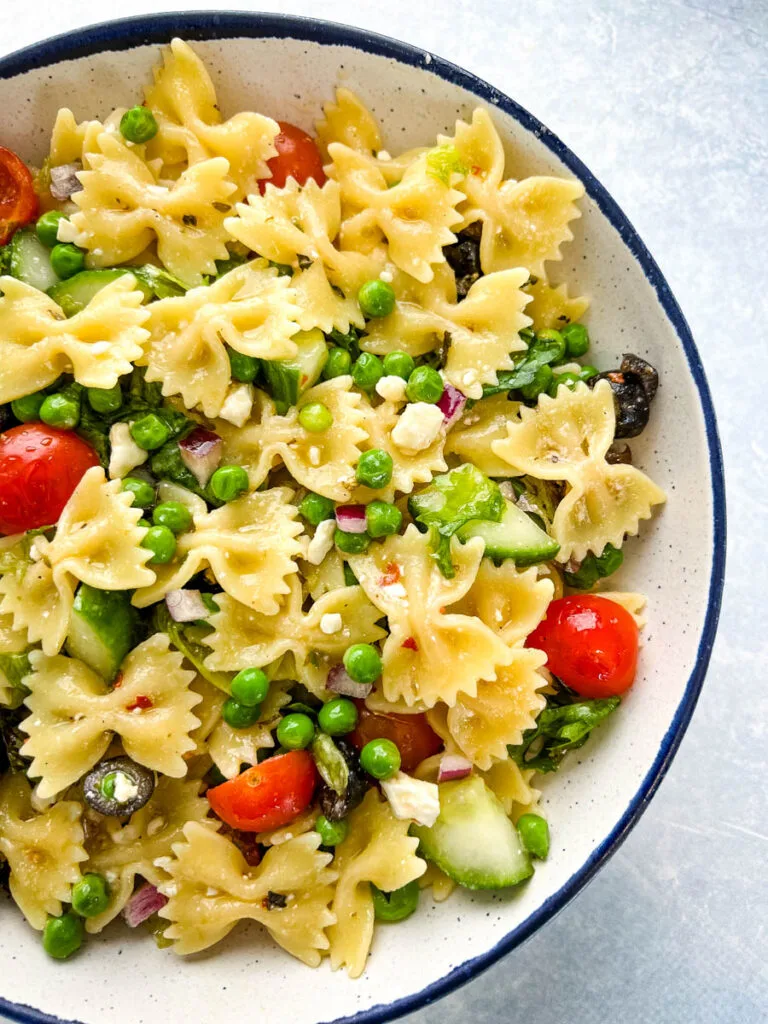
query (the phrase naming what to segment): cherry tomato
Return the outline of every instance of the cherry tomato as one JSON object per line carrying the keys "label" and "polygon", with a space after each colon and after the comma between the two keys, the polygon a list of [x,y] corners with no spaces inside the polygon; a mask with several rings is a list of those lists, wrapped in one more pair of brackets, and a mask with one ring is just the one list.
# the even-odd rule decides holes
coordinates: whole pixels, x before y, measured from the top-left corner
{"label": "cherry tomato", "polygon": [[11,534],[56,523],[65,505],[86,471],[100,463],[97,454],[86,442],[71,432],[49,427],[41,423],[31,422],[14,427],[0,435],[0,534]]}
{"label": "cherry tomato", "polygon": [[637,665],[639,630],[632,616],[617,603],[597,595],[572,595],[553,601],[548,607],[545,619],[527,639],[526,646],[543,650],[547,655],[547,668],[581,696],[588,698],[602,698],[622,693],[633,684]]}
{"label": "cherry tomato", "polygon": [[296,750],[270,758],[248,769],[235,778],[207,791],[207,796],[212,809],[229,826],[240,831],[253,832],[267,831],[287,825],[306,809],[312,800],[318,776],[313,757],[305,750]]}
{"label": "cherry tomato", "polygon": [[38,198],[34,189],[33,176],[22,160],[12,151],[0,145],[0,245],[6,244],[17,229],[25,225],[36,218],[39,207]]}
{"label": "cherry tomato", "polygon": [[287,122],[278,122],[281,131],[274,140],[278,154],[266,163],[273,177],[259,180],[260,193],[264,194],[266,184],[270,183],[278,188],[284,187],[288,178],[292,177],[302,186],[309,178],[313,178],[320,187],[327,181],[322,164],[322,158],[315,142],[312,137],[298,127]]}
{"label": "cherry tomato", "polygon": [[430,727],[424,714],[409,715],[376,713],[368,709],[362,701],[356,701],[359,713],[358,722],[354,731],[346,737],[359,750],[372,739],[386,738],[394,742],[400,751],[402,771],[411,772],[424,759],[440,751],[443,747],[443,742]]}

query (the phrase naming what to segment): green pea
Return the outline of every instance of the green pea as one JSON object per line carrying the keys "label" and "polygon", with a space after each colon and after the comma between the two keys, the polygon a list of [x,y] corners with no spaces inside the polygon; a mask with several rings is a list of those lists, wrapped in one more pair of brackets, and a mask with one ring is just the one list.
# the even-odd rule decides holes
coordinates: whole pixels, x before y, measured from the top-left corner
{"label": "green pea", "polygon": [[50,210],[40,216],[36,224],[35,228],[37,236],[40,242],[48,248],[52,248],[57,245],[58,241],[57,235],[59,222],[63,219],[66,220],[67,216],[62,211],[56,210]]}
{"label": "green pea", "polygon": [[329,351],[326,362],[323,369],[322,375],[324,379],[328,380],[351,373],[350,372],[352,362],[350,353],[344,349],[339,347],[332,347]]}
{"label": "green pea", "polygon": [[151,551],[153,556],[149,559],[149,564],[168,564],[173,558],[176,551],[176,539],[173,533],[166,525],[153,525],[147,531],[140,545]]}
{"label": "green pea", "polygon": [[379,780],[385,780],[396,774],[400,767],[401,757],[397,746],[390,739],[380,738],[369,741],[362,749],[360,753],[360,766],[371,776]]}
{"label": "green pea", "polygon": [[352,375],[354,383],[362,390],[370,391],[374,389],[376,384],[384,374],[383,362],[375,355],[367,352],[362,352],[356,360],[352,368]]}
{"label": "green pea", "polygon": [[322,731],[331,736],[341,736],[353,731],[357,723],[358,717],[357,707],[351,700],[341,697],[332,699],[323,705],[318,712],[318,724]]}
{"label": "green pea", "polygon": [[11,409],[14,416],[22,423],[36,421],[40,419],[40,409],[46,397],[43,393],[38,392],[15,400],[11,403]]}
{"label": "green pea", "polygon": [[374,683],[380,676],[382,671],[382,663],[380,655],[376,648],[368,644],[360,643],[350,646],[345,652],[343,658],[344,667],[351,678],[356,682],[364,684]]}
{"label": "green pea", "polygon": [[412,915],[417,908],[420,895],[420,889],[417,879],[398,889],[391,892],[383,892],[370,882],[375,918],[380,921],[387,922],[399,922]]}
{"label": "green pea", "polygon": [[71,896],[72,909],[82,917],[94,917],[104,912],[110,904],[110,893],[107,881],[100,873],[87,873],[72,887]]}
{"label": "green pea", "polygon": [[130,431],[131,437],[140,448],[149,451],[160,448],[170,437],[169,429],[163,420],[156,413],[149,413],[130,424]]}
{"label": "green pea", "polygon": [[247,492],[249,484],[248,474],[241,466],[233,465],[226,465],[218,468],[213,474],[209,482],[210,491],[217,500],[224,502],[233,501]]}
{"label": "green pea", "polygon": [[139,144],[148,142],[157,134],[158,126],[156,119],[150,110],[143,106],[137,105],[124,112],[120,122],[120,132],[127,141]]}
{"label": "green pea", "polygon": [[238,672],[233,679],[230,686],[232,697],[241,704],[247,707],[255,707],[261,704],[267,697],[270,684],[266,674],[261,668],[247,668]]}
{"label": "green pea", "polygon": [[50,263],[55,274],[62,279],[70,278],[84,269],[85,263],[85,251],[72,244],[68,243],[58,243],[52,249],[50,255]]}
{"label": "green pea", "polygon": [[402,522],[402,513],[395,505],[380,501],[372,501],[366,507],[366,518],[367,532],[373,539],[395,534],[400,530]]}
{"label": "green pea", "polygon": [[84,931],[82,919],[72,912],[67,912],[58,917],[49,917],[44,928],[42,937],[43,947],[46,953],[53,958],[61,960],[66,959],[78,950],[83,943]]}
{"label": "green pea", "polygon": [[151,528],[152,524],[149,520],[144,517],[142,517],[137,524],[140,528],[147,529],[147,530]]}
{"label": "green pea", "polygon": [[349,826],[346,819],[342,819],[338,821],[331,821],[321,814],[316,820],[314,828],[316,832],[320,835],[322,845],[328,847],[334,847],[341,844],[347,836],[349,830]]}
{"label": "green pea", "polygon": [[121,490],[129,492],[133,494],[133,506],[145,509],[151,507],[155,500],[155,490],[153,486],[141,479],[130,477],[124,477],[121,483]]}
{"label": "green pea", "polygon": [[407,398],[412,402],[425,402],[431,404],[437,403],[442,396],[444,388],[443,380],[437,370],[430,366],[422,365],[413,370],[408,380],[406,391]]}
{"label": "green pea", "polygon": [[546,820],[538,814],[526,813],[519,818],[516,824],[517,829],[524,847],[537,858],[545,860],[549,852],[550,840],[549,828]]}
{"label": "green pea", "polygon": [[563,385],[572,390],[580,380],[579,374],[568,371],[553,376],[548,388],[548,392],[552,397],[556,397],[559,387]]}
{"label": "green pea", "polygon": [[120,409],[123,403],[123,396],[119,383],[111,388],[106,389],[94,388],[88,388],[86,393],[89,404],[94,411],[100,414],[106,414],[114,412]]}
{"label": "green pea", "polygon": [[384,358],[383,365],[385,375],[393,375],[398,376],[407,381],[415,368],[415,364],[414,360],[408,353],[401,351],[396,351],[388,353]]}
{"label": "green pea", "polygon": [[366,551],[370,543],[370,536],[366,533],[349,533],[341,530],[337,527],[334,533],[334,542],[338,550],[345,554],[359,554]]}
{"label": "green pea", "polygon": [[311,525],[317,526],[322,522],[334,517],[334,504],[329,498],[310,492],[304,498],[301,502],[298,507],[299,512],[306,521]]}
{"label": "green pea", "polygon": [[226,724],[235,729],[244,729],[253,725],[258,721],[261,709],[258,705],[254,706],[246,705],[230,696],[224,703],[221,710],[222,717]]}
{"label": "green pea", "polygon": [[302,428],[311,433],[321,433],[326,431],[333,425],[333,415],[326,405],[320,402],[311,402],[301,407],[298,416],[298,421]]}
{"label": "green pea", "polygon": [[373,489],[379,489],[388,485],[391,481],[393,469],[393,460],[390,454],[380,449],[372,449],[361,454],[356,467],[356,478],[359,483]]}
{"label": "green pea", "polygon": [[566,342],[561,332],[554,329],[544,329],[536,333],[536,343],[545,342],[556,343],[558,347],[558,351],[552,354],[549,360],[549,365],[557,365],[565,357],[566,351]]}
{"label": "green pea", "polygon": [[390,284],[379,279],[372,279],[364,283],[360,288],[357,296],[361,311],[367,318],[378,318],[387,316],[392,313],[395,307],[396,298],[394,290]]}
{"label": "green pea", "polygon": [[588,364],[588,365],[583,366],[579,372],[579,378],[583,381],[588,381],[599,373],[597,367]]}
{"label": "green pea", "polygon": [[533,381],[519,390],[524,399],[531,400],[537,399],[540,394],[547,391],[553,379],[553,374],[550,366],[545,364],[536,370]]}
{"label": "green pea", "polygon": [[74,397],[64,394],[53,394],[46,397],[41,404],[39,412],[40,419],[45,423],[50,426],[65,430],[70,430],[77,426],[80,418],[80,404]]}
{"label": "green pea", "polygon": [[570,323],[563,328],[561,332],[566,344],[567,355],[572,358],[579,358],[587,353],[590,346],[590,341],[587,329],[584,325],[577,323]]}
{"label": "green pea", "polygon": [[311,743],[314,736],[315,729],[313,721],[308,715],[301,713],[294,713],[283,716],[277,728],[277,739],[282,746],[290,750],[304,749]]}
{"label": "green pea", "polygon": [[190,509],[182,503],[177,501],[168,501],[157,504],[152,515],[152,521],[155,526],[165,526],[176,535],[189,530],[192,525],[192,515]]}
{"label": "green pea", "polygon": [[227,349],[230,365],[230,370],[232,378],[238,382],[249,383],[253,381],[259,372],[260,364],[258,358],[243,354],[231,348]]}

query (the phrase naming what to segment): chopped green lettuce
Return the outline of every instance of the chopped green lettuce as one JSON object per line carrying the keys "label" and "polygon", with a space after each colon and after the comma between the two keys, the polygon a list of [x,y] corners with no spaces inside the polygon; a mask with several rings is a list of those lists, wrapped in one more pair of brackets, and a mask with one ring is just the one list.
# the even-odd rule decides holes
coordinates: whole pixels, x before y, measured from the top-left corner
{"label": "chopped green lettuce", "polygon": [[10,685],[12,692],[7,706],[11,708],[18,707],[28,692],[23,682],[24,677],[30,673],[29,651],[8,654],[0,654],[0,680],[4,679]]}

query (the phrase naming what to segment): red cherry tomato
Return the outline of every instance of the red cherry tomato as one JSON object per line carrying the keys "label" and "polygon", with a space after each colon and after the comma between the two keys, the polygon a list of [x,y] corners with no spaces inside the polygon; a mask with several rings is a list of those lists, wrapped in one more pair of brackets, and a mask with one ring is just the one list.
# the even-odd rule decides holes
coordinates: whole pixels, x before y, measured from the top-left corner
{"label": "red cherry tomato", "polygon": [[547,668],[581,696],[588,698],[600,698],[621,694],[632,685],[636,673],[639,631],[633,617],[617,603],[597,595],[572,595],[553,601],[548,607],[545,619],[526,640],[526,646],[543,650],[547,655]]}
{"label": "red cherry tomato", "polygon": [[22,160],[12,151],[0,145],[0,245],[6,244],[17,229],[25,225],[36,218],[39,207],[38,198],[35,192],[32,174]]}
{"label": "red cherry tomato", "polygon": [[306,750],[296,750],[270,758],[248,769],[235,778],[207,791],[207,796],[212,810],[229,826],[240,831],[253,832],[267,831],[287,825],[306,809],[311,802],[318,776],[313,757]]}
{"label": "red cherry tomato", "polygon": [[0,534],[11,534],[56,523],[65,505],[86,471],[100,462],[96,453],[86,442],[73,433],[49,427],[41,423],[26,423],[13,428],[0,435]]}
{"label": "red cherry tomato", "polygon": [[402,771],[413,771],[422,760],[439,752],[443,747],[443,742],[429,725],[424,714],[416,714],[410,715],[377,713],[369,710],[362,701],[356,701],[359,712],[358,722],[354,731],[346,737],[359,751],[372,739],[385,738],[394,742],[400,751]]}
{"label": "red cherry tomato", "polygon": [[274,140],[278,155],[268,161],[267,165],[273,177],[259,180],[260,193],[264,194],[266,183],[271,184],[278,188],[284,187],[288,178],[292,177],[302,186],[309,178],[313,178],[320,187],[327,180],[323,170],[321,155],[315,142],[310,135],[294,125],[283,121],[279,122],[280,132]]}

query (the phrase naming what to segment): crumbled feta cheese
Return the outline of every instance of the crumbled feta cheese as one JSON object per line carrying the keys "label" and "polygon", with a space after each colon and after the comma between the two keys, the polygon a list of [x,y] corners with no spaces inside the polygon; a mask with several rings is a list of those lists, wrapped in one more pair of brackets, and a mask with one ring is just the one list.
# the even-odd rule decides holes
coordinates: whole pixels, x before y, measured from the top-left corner
{"label": "crumbled feta cheese", "polygon": [[384,149],[382,149],[377,152],[377,158],[382,161],[386,162],[391,160],[392,158],[389,152]]}
{"label": "crumbled feta cheese", "polygon": [[78,231],[69,219],[62,218],[58,223],[57,230],[57,241],[67,243],[74,243],[78,235]]}
{"label": "crumbled feta cheese", "polygon": [[250,384],[240,384],[230,390],[220,410],[220,417],[238,427],[242,427],[250,416],[252,409],[254,396],[253,389]]}
{"label": "crumbled feta cheese", "polygon": [[323,633],[327,635],[332,635],[342,630],[342,618],[340,613],[326,613],[321,617],[320,624],[320,628]]}
{"label": "crumbled feta cheese", "polygon": [[390,402],[401,402],[405,400],[406,396],[406,382],[402,377],[395,375],[385,375],[379,379],[375,386],[376,393],[381,397]]}
{"label": "crumbled feta cheese", "polygon": [[114,799],[119,803],[125,803],[134,799],[138,796],[139,790],[138,785],[126,774],[122,772],[117,772],[115,776],[114,793]]}
{"label": "crumbled feta cheese", "polygon": [[508,480],[499,482],[499,489],[503,497],[507,500],[515,502],[517,497],[512,483]]}
{"label": "crumbled feta cheese", "polygon": [[413,819],[416,823],[429,827],[434,824],[440,812],[439,790],[436,784],[416,779],[399,770],[392,778],[381,782],[381,787],[396,818],[403,820]]}
{"label": "crumbled feta cheese", "polygon": [[321,462],[321,454],[320,449],[316,446],[311,446],[308,452],[308,456],[310,464],[314,467],[318,467]]}
{"label": "crumbled feta cheese", "polygon": [[130,434],[130,427],[128,423],[118,422],[110,427],[109,437],[111,449],[108,471],[110,479],[122,478],[128,474],[131,470],[145,462],[149,453],[136,444]]}
{"label": "crumbled feta cheese", "polygon": [[403,599],[407,598],[407,590],[401,582],[394,582],[396,583],[386,584],[381,588],[386,591],[387,598]]}
{"label": "crumbled feta cheese", "polygon": [[317,527],[314,535],[307,548],[306,560],[313,565],[320,565],[333,546],[336,524],[335,519],[328,519],[320,523]]}
{"label": "crumbled feta cheese", "polygon": [[218,895],[219,891],[216,887],[208,886],[206,890],[206,896],[210,897],[214,897]]}
{"label": "crumbled feta cheese", "polygon": [[444,420],[443,413],[436,405],[422,402],[418,402],[410,404],[405,408],[391,432],[391,439],[398,448],[413,451],[421,451],[429,448],[438,436],[443,426]]}
{"label": "crumbled feta cheese", "polygon": [[394,275],[391,269],[386,268],[380,272],[379,277],[380,280],[386,283],[392,283],[394,279]]}

